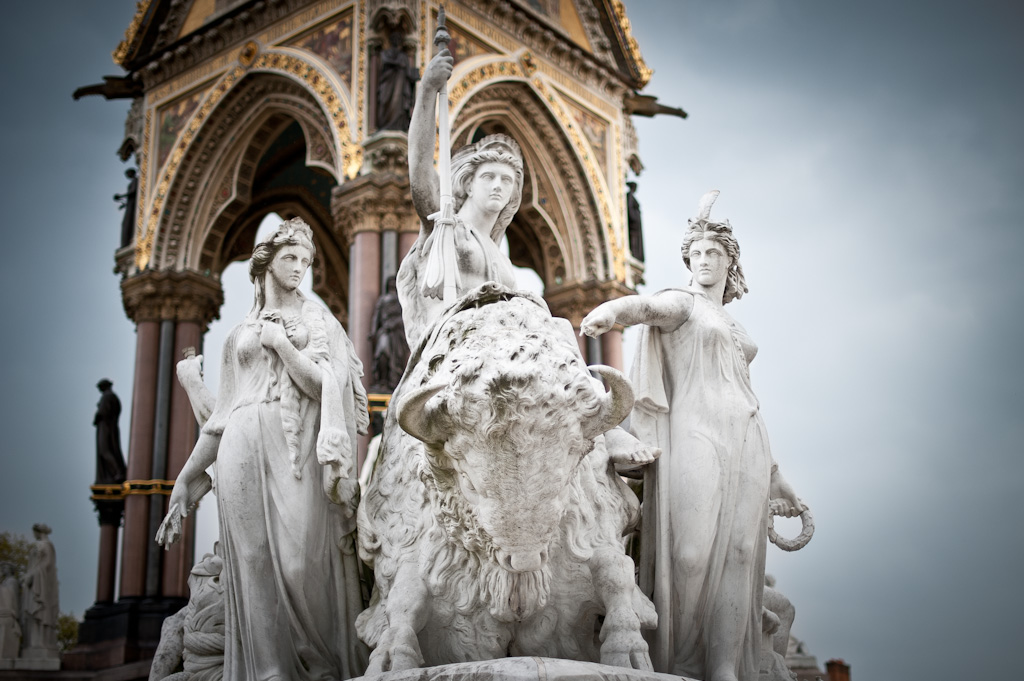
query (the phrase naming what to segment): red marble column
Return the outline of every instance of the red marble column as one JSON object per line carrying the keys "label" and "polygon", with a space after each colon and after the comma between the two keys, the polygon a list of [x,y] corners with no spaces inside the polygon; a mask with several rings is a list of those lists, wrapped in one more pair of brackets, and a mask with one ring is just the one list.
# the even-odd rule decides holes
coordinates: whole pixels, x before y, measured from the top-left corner
{"label": "red marble column", "polygon": [[363,385],[368,389],[373,378],[368,370],[372,365],[372,350],[369,335],[374,307],[380,294],[380,233],[376,231],[358,231],[353,236],[350,263],[350,273],[349,336],[364,367]]}
{"label": "red marble column", "polygon": [[624,370],[623,347],[623,340],[622,329],[618,328],[614,328],[601,336],[602,362],[606,365],[622,371]]}
{"label": "red marble column", "polygon": [[403,260],[417,240],[418,236],[418,232],[399,232],[398,257],[399,264]]}
{"label": "red marble column", "polygon": [[[197,437],[197,424],[187,394],[175,377],[172,382],[168,440],[167,479],[172,480],[176,479],[195,445]],[[189,597],[187,579],[194,561],[194,513],[183,522],[181,540],[170,547],[164,557],[164,569],[162,577],[162,595],[169,597]],[[202,327],[199,321],[179,321],[176,326],[174,348],[174,364],[182,358],[184,349],[192,346],[198,353],[202,340]]]}
{"label": "red marble column", "polygon": [[[154,319],[137,322],[137,338],[127,476],[128,480],[149,480],[151,475],[159,344],[160,323]],[[125,499],[124,538],[122,552],[120,590],[119,598],[144,596],[146,576],[146,565],[148,545],[152,538],[148,536],[149,532],[149,497],[130,493]]]}
{"label": "red marble column", "polygon": [[119,525],[115,524],[100,524],[100,535],[98,569],[96,603],[110,603],[114,601],[116,582],[116,561]]}

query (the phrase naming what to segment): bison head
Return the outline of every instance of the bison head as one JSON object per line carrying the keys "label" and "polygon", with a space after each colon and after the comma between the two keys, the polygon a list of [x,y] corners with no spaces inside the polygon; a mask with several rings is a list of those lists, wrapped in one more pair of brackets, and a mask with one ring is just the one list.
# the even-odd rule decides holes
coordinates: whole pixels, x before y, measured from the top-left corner
{"label": "bison head", "polygon": [[528,361],[504,362],[494,366],[486,362],[461,362],[444,383],[434,381],[405,395],[397,406],[397,418],[403,429],[426,444],[427,460],[440,493],[462,498],[442,500],[441,507],[468,509],[473,517],[459,517],[457,532],[468,549],[485,549],[503,569],[515,573],[540,571],[545,565],[549,546],[563,516],[569,483],[580,461],[592,448],[594,438],[619,424],[633,407],[633,392],[627,380],[617,370],[603,366],[591,367],[606,380],[611,390],[606,393],[572,354],[554,362],[545,362],[533,352],[519,352],[515,359]]}

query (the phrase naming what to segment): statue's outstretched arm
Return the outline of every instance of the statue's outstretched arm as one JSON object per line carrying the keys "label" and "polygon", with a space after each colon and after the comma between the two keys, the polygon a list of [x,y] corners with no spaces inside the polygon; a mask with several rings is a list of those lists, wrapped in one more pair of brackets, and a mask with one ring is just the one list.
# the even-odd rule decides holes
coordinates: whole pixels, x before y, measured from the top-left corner
{"label": "statue's outstretched arm", "polygon": [[626,326],[641,324],[658,327],[670,331],[675,329],[688,319],[693,307],[693,295],[684,291],[668,290],[653,296],[631,295],[602,303],[587,315],[581,323],[581,333],[593,337],[601,335],[612,329],[615,324]]}

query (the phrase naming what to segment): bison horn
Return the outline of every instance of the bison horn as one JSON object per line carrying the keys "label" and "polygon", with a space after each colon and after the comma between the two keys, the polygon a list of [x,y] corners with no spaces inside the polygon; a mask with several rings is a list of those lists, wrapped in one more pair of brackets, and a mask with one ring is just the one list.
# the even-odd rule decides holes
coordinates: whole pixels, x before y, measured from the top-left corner
{"label": "bison horn", "polygon": [[601,397],[602,406],[599,412],[582,424],[584,437],[589,439],[601,434],[619,425],[631,411],[634,403],[634,392],[630,383],[621,372],[611,367],[603,365],[594,365],[587,367],[592,371],[598,373],[608,385],[609,391]]}
{"label": "bison horn", "polygon": [[436,443],[443,442],[446,438],[446,433],[441,418],[444,407],[439,405],[428,409],[427,405],[428,401],[448,385],[443,383],[423,386],[402,397],[397,406],[397,420],[404,430],[418,439],[426,443]]}

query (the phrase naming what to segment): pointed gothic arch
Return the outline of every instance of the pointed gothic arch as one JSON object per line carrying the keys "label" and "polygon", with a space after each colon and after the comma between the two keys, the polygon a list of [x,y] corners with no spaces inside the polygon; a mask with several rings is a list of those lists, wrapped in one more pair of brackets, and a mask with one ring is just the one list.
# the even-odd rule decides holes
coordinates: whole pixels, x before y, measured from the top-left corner
{"label": "pointed gothic arch", "polygon": [[[342,178],[342,154],[332,130],[333,123],[317,99],[302,82],[280,73],[256,71],[244,75],[205,117],[205,121],[186,150],[165,198],[164,219],[155,240],[151,267],[158,269],[187,270],[218,276],[228,264],[251,254],[257,227],[265,214],[276,211],[284,217],[300,216],[313,226],[318,255],[313,267],[314,289],[344,323],[347,315],[348,261],[344,248],[331,229],[330,192]],[[272,157],[284,138],[288,136],[292,154],[280,169],[281,159]],[[294,150],[301,149],[297,159]]]}

